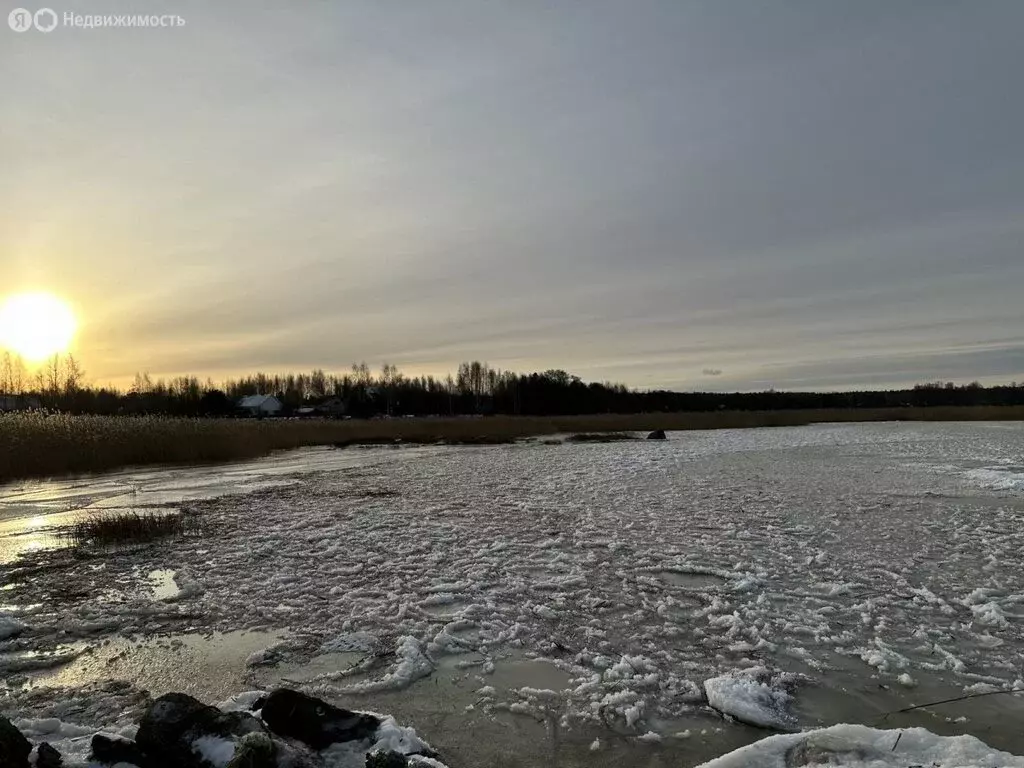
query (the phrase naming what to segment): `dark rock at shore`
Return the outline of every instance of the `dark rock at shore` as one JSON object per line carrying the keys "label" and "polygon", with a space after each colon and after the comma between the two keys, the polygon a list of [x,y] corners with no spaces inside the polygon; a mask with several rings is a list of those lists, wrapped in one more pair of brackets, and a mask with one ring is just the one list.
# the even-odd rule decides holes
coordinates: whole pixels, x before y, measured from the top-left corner
{"label": "dark rock at shore", "polygon": [[[263,719],[243,711],[224,712],[183,693],[167,694],[153,701],[141,719],[135,741],[97,733],[92,737],[90,764],[109,767],[120,764],[142,768],[214,768],[205,754],[210,747],[227,751],[228,745],[215,741],[203,744],[203,737],[230,742],[235,748],[224,768],[323,768],[325,757],[317,753],[337,743],[360,741],[352,755],[360,755],[376,737],[382,721],[375,715],[341,709],[314,697],[288,689],[278,689],[254,701],[253,708]],[[10,721],[0,715],[0,768],[62,768],[64,758],[49,743],[38,743],[34,763],[29,762],[33,746]],[[364,762],[368,768],[403,768],[415,764],[408,755],[388,750],[367,755]],[[438,756],[424,745],[418,755],[434,758]]]}
{"label": "dark rock at shore", "polygon": [[651,440],[663,440],[667,439],[665,431],[661,429],[652,431],[648,434],[646,439]]}
{"label": "dark rock at shore", "polygon": [[136,742],[145,754],[175,766],[204,768],[208,763],[196,754],[192,746],[194,741],[204,736],[213,736],[236,741],[250,734],[266,734],[266,729],[258,719],[249,713],[239,712],[224,712],[181,693],[170,693],[155,700],[140,722]]}
{"label": "dark rock at shore", "polygon": [[185,732],[194,727],[213,722],[220,713],[216,708],[206,705],[190,696],[180,693],[170,693],[156,699],[141,719],[136,738],[136,742],[142,750],[148,753],[165,755],[178,749],[179,740]]}
{"label": "dark rock at shore", "polygon": [[15,725],[8,719],[0,714],[0,766],[15,768],[29,768],[29,755],[32,750],[31,744]]}
{"label": "dark rock at shore", "polygon": [[111,738],[97,733],[93,738],[91,744],[91,760],[106,765],[114,765],[120,763],[132,764],[141,768],[149,768],[155,764],[150,761],[135,742],[125,739]]}
{"label": "dark rock at shore", "polygon": [[324,749],[335,743],[364,739],[373,736],[380,724],[380,720],[374,716],[338,708],[317,698],[290,689],[277,689],[268,696],[262,707],[262,717],[271,730],[278,735],[298,740],[318,750]]}
{"label": "dark rock at shore", "polygon": [[36,768],[61,768],[63,763],[63,759],[59,751],[47,742],[43,742],[38,745],[36,761]]}

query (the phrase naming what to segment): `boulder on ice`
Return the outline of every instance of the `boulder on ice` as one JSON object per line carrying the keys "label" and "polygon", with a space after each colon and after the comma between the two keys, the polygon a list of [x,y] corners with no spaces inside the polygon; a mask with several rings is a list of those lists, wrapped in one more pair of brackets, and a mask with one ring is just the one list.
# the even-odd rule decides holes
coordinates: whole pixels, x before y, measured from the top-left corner
{"label": "boulder on ice", "polygon": [[102,734],[96,734],[91,740],[91,756],[94,761],[103,765],[116,765],[120,764],[133,765],[139,768],[149,768],[151,762],[134,741],[118,738],[111,738]]}
{"label": "boulder on ice", "polygon": [[0,714],[0,765],[12,768],[29,768],[29,755],[32,750],[31,744],[21,732],[5,717]]}
{"label": "boulder on ice", "polygon": [[46,742],[41,742],[37,749],[36,764],[36,768],[61,768],[63,761],[61,754],[53,746]]}
{"label": "boulder on ice", "polygon": [[373,715],[341,709],[317,698],[289,689],[279,689],[272,692],[263,703],[261,715],[264,721],[274,733],[300,741],[317,750],[325,749],[332,744],[369,738],[376,732],[382,721]]}
{"label": "boulder on ice", "polygon": [[143,717],[136,738],[136,744],[152,762],[162,761],[188,768],[206,768],[217,761],[216,755],[234,752],[234,744],[249,734],[258,733],[266,734],[266,726],[252,714],[241,712],[224,712],[182,693],[171,693],[158,698]]}

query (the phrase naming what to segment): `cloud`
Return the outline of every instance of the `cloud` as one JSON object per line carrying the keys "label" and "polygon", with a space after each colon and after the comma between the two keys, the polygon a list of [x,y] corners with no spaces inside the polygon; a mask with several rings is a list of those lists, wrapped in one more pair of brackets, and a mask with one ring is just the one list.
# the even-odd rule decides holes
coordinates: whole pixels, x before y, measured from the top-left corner
{"label": "cloud", "polygon": [[[970,377],[1003,376],[1019,357],[958,353],[1024,325],[1018,287],[1024,280],[1024,116],[1016,74],[1024,69],[1022,4],[779,3],[770,13],[749,5],[641,1],[635,6],[597,0],[585,15],[570,5],[479,4],[434,0],[427,9],[408,4],[315,4],[297,15],[291,9],[183,0],[188,25],[158,37],[118,33],[67,36],[51,47],[37,36],[10,36],[0,53],[9,88],[0,107],[6,159],[0,182],[0,252],[5,290],[48,289],[67,295],[82,315],[82,362],[100,382],[139,370],[199,374],[382,361],[444,373],[463,359],[485,359],[507,368],[566,368],[585,376],[649,387],[841,386],[939,376],[944,363]],[[927,364],[902,364],[915,352],[932,356]]]}

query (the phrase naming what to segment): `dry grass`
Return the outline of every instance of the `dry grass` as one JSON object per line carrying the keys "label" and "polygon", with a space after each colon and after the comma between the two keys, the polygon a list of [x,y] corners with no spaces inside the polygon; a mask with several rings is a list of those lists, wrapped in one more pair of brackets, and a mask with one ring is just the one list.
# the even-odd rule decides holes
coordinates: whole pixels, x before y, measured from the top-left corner
{"label": "dry grass", "polygon": [[73,546],[95,545],[102,546],[113,546],[136,543],[142,543],[170,536],[198,535],[203,531],[197,516],[184,512],[161,513],[152,511],[118,511],[100,513],[74,524],[67,529],[64,535]]}
{"label": "dry grass", "polygon": [[550,417],[425,418],[358,421],[232,420],[50,415],[38,414],[0,414],[0,482],[23,478],[103,471],[134,465],[217,462],[258,457],[276,450],[315,445],[352,444],[368,441],[418,443],[489,444],[531,436],[586,432],[645,432],[656,429],[675,430],[793,426],[822,422],[909,420],[922,421],[1024,420],[1024,407],[919,408],[687,413]]}

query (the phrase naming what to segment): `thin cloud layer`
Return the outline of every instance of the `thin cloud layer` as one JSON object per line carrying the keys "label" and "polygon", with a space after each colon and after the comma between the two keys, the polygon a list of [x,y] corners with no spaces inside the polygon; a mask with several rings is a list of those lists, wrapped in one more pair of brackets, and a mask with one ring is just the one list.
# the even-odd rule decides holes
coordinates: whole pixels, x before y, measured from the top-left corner
{"label": "thin cloud layer", "polygon": [[[516,370],[563,367],[588,378],[670,388],[831,388],[896,385],[936,379],[1024,380],[1021,286],[1024,281],[1024,106],[1018,96],[1024,7],[1013,2],[909,4],[788,1],[761,7],[702,2],[498,3],[354,3],[268,8],[227,0],[174,4],[186,26],[161,30],[82,29],[6,36],[0,51],[6,90],[0,98],[0,260],[3,292],[42,287],[68,296],[84,321],[78,352],[93,379],[124,383],[138,370],[220,376],[253,369],[346,368],[351,361],[391,361],[410,371],[444,373],[469,358]],[[111,1],[89,6],[89,13],[126,13]]]}

